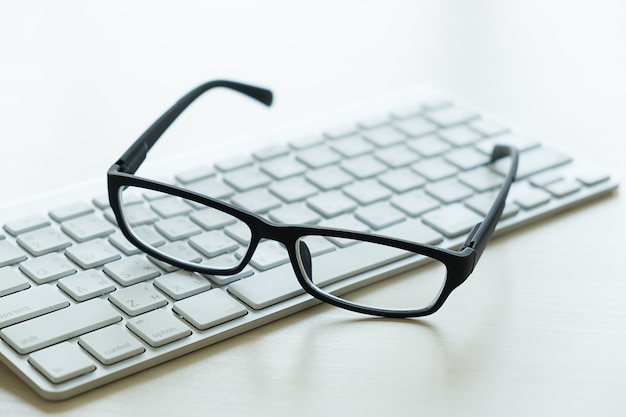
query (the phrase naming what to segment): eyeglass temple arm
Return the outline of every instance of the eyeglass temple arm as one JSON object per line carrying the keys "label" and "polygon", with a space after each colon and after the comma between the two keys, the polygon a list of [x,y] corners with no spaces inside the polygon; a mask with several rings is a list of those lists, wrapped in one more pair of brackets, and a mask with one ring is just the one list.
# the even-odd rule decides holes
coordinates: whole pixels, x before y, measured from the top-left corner
{"label": "eyeglass temple arm", "polygon": [[180,99],[146,130],[128,149],[117,162],[121,170],[128,173],[134,173],[140,166],[149,151],[165,131],[184,110],[195,100],[206,91],[216,87],[223,87],[237,91],[262,103],[268,106],[273,102],[273,95],[270,90],[226,80],[214,80],[203,84],[192,90]]}
{"label": "eyeglass temple arm", "polygon": [[490,162],[492,163],[501,158],[510,156],[511,160],[510,167],[494,203],[486,216],[484,221],[475,225],[460,250],[467,248],[474,248],[475,254],[474,266],[477,263],[485,249],[490,237],[493,233],[505,207],[506,199],[512,183],[515,179],[519,160],[518,150],[510,146],[496,145],[492,153]]}

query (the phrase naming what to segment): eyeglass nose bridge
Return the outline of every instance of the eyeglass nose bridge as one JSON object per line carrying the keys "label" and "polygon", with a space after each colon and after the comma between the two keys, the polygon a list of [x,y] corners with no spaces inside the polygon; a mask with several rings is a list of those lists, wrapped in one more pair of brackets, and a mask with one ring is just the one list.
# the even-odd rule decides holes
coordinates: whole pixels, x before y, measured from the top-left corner
{"label": "eyeglass nose bridge", "polygon": [[296,258],[292,258],[299,248],[309,259],[305,266],[306,270],[310,273],[311,267],[311,252],[304,242],[301,241],[298,247],[298,240],[302,235],[301,226],[277,224],[271,222],[261,217],[255,215],[244,218],[239,217],[239,220],[246,224],[251,233],[250,240],[245,254],[238,263],[237,272],[249,264],[262,241],[272,241],[281,244],[287,252],[288,262],[294,263]]}

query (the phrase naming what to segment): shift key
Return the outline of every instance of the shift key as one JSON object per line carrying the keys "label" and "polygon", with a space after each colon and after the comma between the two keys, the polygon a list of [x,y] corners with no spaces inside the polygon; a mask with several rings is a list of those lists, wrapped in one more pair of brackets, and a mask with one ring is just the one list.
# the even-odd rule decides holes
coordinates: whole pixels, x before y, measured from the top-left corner
{"label": "shift key", "polygon": [[26,354],[45,347],[61,342],[119,321],[123,318],[107,303],[100,299],[93,299],[83,303],[71,306],[0,330],[0,337],[15,349],[19,354]]}

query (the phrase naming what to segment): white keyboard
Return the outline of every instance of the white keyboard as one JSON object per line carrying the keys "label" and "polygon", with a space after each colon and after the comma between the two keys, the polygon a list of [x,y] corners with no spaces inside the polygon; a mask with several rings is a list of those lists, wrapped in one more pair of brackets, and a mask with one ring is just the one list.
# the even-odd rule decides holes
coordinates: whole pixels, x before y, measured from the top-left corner
{"label": "white keyboard", "polygon": [[[494,143],[511,144],[521,150],[518,180],[513,185],[498,232],[512,229],[614,190],[618,183],[610,174],[520,131],[501,120],[465,102],[433,90],[420,90],[343,111],[297,128],[272,133],[272,141],[257,138],[196,152],[192,156],[160,164],[157,177],[141,171],[142,176],[175,182],[246,208],[277,222],[318,224],[393,235],[403,229],[402,222],[418,222],[429,229],[431,239],[443,247],[457,247],[477,220],[490,206],[491,191],[498,185],[498,170],[484,167]],[[127,242],[117,229],[107,200],[103,178],[0,209],[0,359],[43,397],[54,400],[67,398],[286,316],[318,303],[299,287],[282,247],[270,243],[259,247],[249,267],[235,277],[207,277],[178,270],[148,258]],[[150,215],[155,222],[169,217],[178,208],[154,201]],[[408,259],[363,275],[385,277],[411,266]],[[201,233],[205,227],[200,216],[190,212],[188,226]],[[176,229],[165,232],[155,235],[166,241],[178,238]],[[247,154],[233,154],[233,149],[249,149]],[[236,229],[227,232],[236,238]]]}

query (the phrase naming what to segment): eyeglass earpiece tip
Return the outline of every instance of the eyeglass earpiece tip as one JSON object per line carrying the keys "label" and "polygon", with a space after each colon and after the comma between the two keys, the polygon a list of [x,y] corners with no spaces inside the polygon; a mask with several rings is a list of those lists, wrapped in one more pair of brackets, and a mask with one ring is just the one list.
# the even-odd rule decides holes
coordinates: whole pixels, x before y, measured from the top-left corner
{"label": "eyeglass earpiece tip", "polygon": [[496,144],[493,149],[492,151],[491,158],[492,161],[495,161],[499,159],[510,155],[511,154],[511,150],[509,146],[504,145]]}

